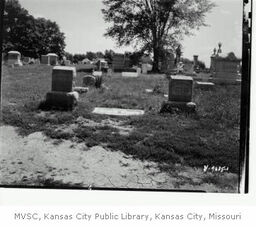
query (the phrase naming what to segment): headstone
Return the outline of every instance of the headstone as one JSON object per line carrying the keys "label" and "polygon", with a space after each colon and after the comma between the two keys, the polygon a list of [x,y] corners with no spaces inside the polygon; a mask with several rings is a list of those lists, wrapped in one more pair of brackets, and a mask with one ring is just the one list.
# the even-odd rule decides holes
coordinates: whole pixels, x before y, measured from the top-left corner
{"label": "headstone", "polygon": [[73,92],[74,79],[76,75],[76,71],[74,67],[60,66],[56,66],[53,68],[52,75],[52,91],[47,93],[46,98],[46,102],[47,106],[59,108],[67,110],[72,110],[73,108],[77,103],[79,96],[78,92],[74,91]]}
{"label": "headstone", "polygon": [[172,76],[170,77],[169,90],[169,101],[186,102],[191,102],[192,100],[193,81],[193,78],[191,77],[178,75],[176,76]]}
{"label": "headstone", "polygon": [[147,64],[142,64],[142,72],[143,74],[147,74],[148,72],[148,68]]}
{"label": "headstone", "polygon": [[175,68],[175,56],[171,50],[170,50],[165,53],[163,58],[160,63],[160,68],[161,72],[165,73],[169,73],[173,71]]}
{"label": "headstone", "polygon": [[240,69],[241,60],[236,58],[234,54],[230,53],[227,57],[222,57],[218,55],[214,56],[211,57],[211,71],[212,77],[211,82],[213,82],[217,84],[239,84],[241,80],[241,75],[239,71]]}
{"label": "headstone", "polygon": [[71,65],[71,61],[69,60],[64,60],[65,67],[66,66],[67,66]]}
{"label": "headstone", "polygon": [[186,62],[188,63],[184,63],[184,68],[183,66],[184,70],[184,73],[189,76],[193,76],[194,74],[194,63],[192,62]]}
{"label": "headstone", "polygon": [[112,58],[112,67],[114,71],[120,71],[125,70],[125,69],[130,67],[131,63],[131,61],[128,55],[124,54],[119,54],[115,53]]}
{"label": "headstone", "polygon": [[171,112],[175,109],[177,108],[180,110],[184,110],[190,112],[194,112],[196,107],[195,103],[192,102],[193,88],[193,78],[189,76],[175,75],[177,76],[171,76],[169,82],[169,87],[168,102],[164,102],[161,109],[161,112]]}
{"label": "headstone", "polygon": [[58,55],[53,53],[50,53],[46,55],[49,57],[49,64],[54,66],[57,65],[58,61]]}
{"label": "headstone", "polygon": [[29,64],[31,60],[31,58],[29,57],[24,57],[23,60],[24,65],[25,64]]}
{"label": "headstone", "polygon": [[55,66],[52,71],[52,91],[68,92],[72,92],[73,90],[73,84],[74,79],[76,76],[76,71],[74,67],[62,66]]}
{"label": "headstone", "polygon": [[113,71],[110,67],[107,71],[107,76],[112,76],[113,72]]}
{"label": "headstone", "polygon": [[83,86],[87,87],[90,86],[95,86],[96,80],[96,78],[95,77],[90,75],[87,75],[83,77]]}
{"label": "headstone", "polygon": [[50,65],[50,63],[49,56],[45,55],[41,55],[41,64]]}
{"label": "headstone", "polygon": [[143,110],[129,109],[110,108],[106,108],[96,107],[93,111],[92,113],[99,114],[115,116],[137,116],[144,115],[145,112]]}
{"label": "headstone", "polygon": [[129,77],[134,78],[139,76],[140,75],[136,72],[122,72],[122,77]]}
{"label": "headstone", "polygon": [[10,65],[18,66],[22,66],[21,57],[21,56],[20,52],[16,51],[9,51],[8,54],[8,59],[7,64]]}

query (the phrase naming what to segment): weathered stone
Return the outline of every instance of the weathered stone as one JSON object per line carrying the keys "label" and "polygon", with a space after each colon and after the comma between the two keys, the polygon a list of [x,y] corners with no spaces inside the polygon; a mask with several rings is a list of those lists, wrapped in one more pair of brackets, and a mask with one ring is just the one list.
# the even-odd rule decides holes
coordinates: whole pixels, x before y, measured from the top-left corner
{"label": "weathered stone", "polygon": [[193,102],[182,102],[166,101],[168,102],[163,102],[160,112],[161,113],[173,113],[178,111],[189,112],[187,113],[192,113],[196,111],[196,104]]}
{"label": "weathered stone", "polygon": [[139,76],[138,72],[122,72],[122,77],[138,77]]}
{"label": "weathered stone", "polygon": [[95,77],[90,75],[87,75],[83,77],[83,86],[87,87],[88,86],[95,86],[96,80],[96,78]]}
{"label": "weathered stone", "polygon": [[92,75],[96,77],[97,76],[102,76],[102,71],[94,71]]}
{"label": "weathered stone", "polygon": [[46,55],[49,57],[49,64],[52,65],[57,65],[58,61],[58,55],[53,53],[50,53]]}
{"label": "weathered stone", "polygon": [[153,89],[145,89],[145,92],[148,93],[153,93]]}
{"label": "weathered stone", "polygon": [[169,90],[168,101],[163,103],[161,108],[160,113],[166,113],[164,112],[172,113],[177,111],[194,112],[196,108],[196,104],[192,102],[193,84],[193,78],[188,76],[184,76],[179,75],[175,76],[171,76],[169,82]]}
{"label": "weathered stone", "polygon": [[98,114],[108,115],[115,116],[135,116],[144,115],[144,111],[143,110],[129,109],[110,108],[104,108],[96,107],[93,111],[93,113]]}
{"label": "weathered stone", "polygon": [[47,106],[53,108],[51,107],[59,108],[67,110],[72,110],[77,103],[78,102],[79,94],[76,92],[67,92],[69,93],[64,92],[60,92],[52,91],[53,92],[48,92],[46,96],[46,104]]}
{"label": "weathered stone", "polygon": [[171,76],[170,78],[169,85],[169,101],[182,102],[191,102],[192,100],[193,82],[193,78],[188,76],[184,76],[179,75],[175,76]]}
{"label": "weathered stone", "polygon": [[62,66],[56,66],[53,68],[52,75],[52,91],[67,92],[72,92],[73,90],[73,84],[74,79],[76,76],[76,71],[74,67]]}
{"label": "weathered stone", "polygon": [[49,56],[45,55],[41,55],[41,64],[43,64],[50,65]]}
{"label": "weathered stone", "polygon": [[107,71],[107,76],[112,76],[113,72],[113,71],[110,67]]}
{"label": "weathered stone", "polygon": [[203,90],[210,90],[214,88],[214,83],[208,82],[204,82],[196,81],[195,84],[195,88],[197,88]]}
{"label": "weathered stone", "polygon": [[218,55],[215,55],[211,57],[211,68],[212,78],[209,80],[217,84],[238,84],[241,80],[241,75],[239,71],[241,66],[241,60],[237,58],[236,57],[233,53],[231,53],[226,57],[222,57]]}
{"label": "weathered stone", "polygon": [[21,57],[21,56],[20,52],[16,51],[9,51],[8,53],[8,57],[7,64],[10,65],[18,66],[22,66]]}
{"label": "weathered stone", "polygon": [[71,65],[71,61],[69,60],[64,60],[65,67],[66,66],[67,66]]}
{"label": "weathered stone", "polygon": [[29,64],[31,60],[31,58],[29,57],[24,57],[23,60],[24,65],[25,64]]}
{"label": "weathered stone", "polygon": [[87,93],[89,90],[89,88],[87,87],[74,87],[74,89],[73,90],[81,94],[83,93]]}

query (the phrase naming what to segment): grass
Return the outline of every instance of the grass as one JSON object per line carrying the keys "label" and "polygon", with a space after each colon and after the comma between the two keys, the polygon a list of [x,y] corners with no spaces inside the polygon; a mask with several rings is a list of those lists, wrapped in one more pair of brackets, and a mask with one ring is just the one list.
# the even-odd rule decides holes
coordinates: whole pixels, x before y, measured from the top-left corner
{"label": "grass", "polygon": [[[103,144],[114,151],[119,150],[142,160],[150,160],[165,165],[169,163],[171,167],[175,162],[196,167],[202,167],[206,165],[228,166],[233,173],[237,173],[239,166],[239,142],[240,108],[240,86],[216,86],[213,91],[194,90],[193,100],[197,105],[197,112],[193,114],[159,114],[162,102],[166,99],[163,94],[168,94],[168,81],[163,75],[146,75],[136,78],[122,78],[119,74],[115,74],[111,77],[104,77],[103,82],[110,89],[91,89],[88,93],[80,95],[78,106],[72,112],[56,111],[41,112],[37,107],[51,88],[51,66],[30,65],[18,68],[3,68],[3,101],[2,110],[4,123],[19,127],[20,134],[25,135],[38,131],[44,131],[50,138],[61,139],[70,139],[85,143],[89,146]],[[136,128],[130,135],[120,135],[117,129],[110,127],[90,127],[82,126],[69,133],[56,130],[57,126],[74,124],[79,116],[97,122],[110,118],[114,120],[124,121],[126,125]],[[112,117],[101,115],[96,115],[91,113],[94,107],[109,107],[145,110],[146,114],[140,117]],[[78,72],[76,82],[78,86],[82,85],[83,72]],[[154,93],[148,94],[144,89],[153,89]]]}

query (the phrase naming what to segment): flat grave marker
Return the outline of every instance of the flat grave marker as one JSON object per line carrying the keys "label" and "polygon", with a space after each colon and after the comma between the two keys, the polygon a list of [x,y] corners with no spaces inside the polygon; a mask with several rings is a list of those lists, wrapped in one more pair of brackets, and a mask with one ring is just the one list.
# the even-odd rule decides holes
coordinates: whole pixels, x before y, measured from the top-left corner
{"label": "flat grave marker", "polygon": [[108,108],[96,107],[93,111],[92,113],[99,114],[115,116],[137,116],[144,115],[145,112],[143,110],[129,109],[112,108]]}
{"label": "flat grave marker", "polygon": [[139,76],[138,72],[122,72],[122,77],[133,78],[135,78]]}

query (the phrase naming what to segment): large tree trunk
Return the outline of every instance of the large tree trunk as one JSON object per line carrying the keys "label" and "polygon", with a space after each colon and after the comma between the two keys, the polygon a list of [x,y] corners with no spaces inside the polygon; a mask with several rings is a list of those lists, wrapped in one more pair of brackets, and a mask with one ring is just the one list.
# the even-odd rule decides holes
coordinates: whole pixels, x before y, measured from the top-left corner
{"label": "large tree trunk", "polygon": [[157,47],[153,49],[153,56],[154,54],[153,62],[153,66],[152,71],[158,73],[160,71],[159,68],[159,62],[160,58],[158,57],[160,57],[159,48],[158,49]]}
{"label": "large tree trunk", "polygon": [[158,41],[156,40],[154,40],[153,43],[153,66],[152,71],[157,73],[161,70],[159,70],[160,52],[160,46]]}

